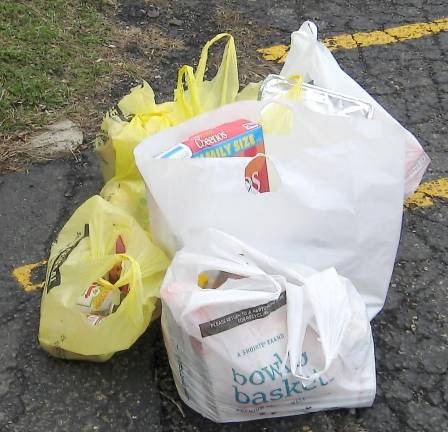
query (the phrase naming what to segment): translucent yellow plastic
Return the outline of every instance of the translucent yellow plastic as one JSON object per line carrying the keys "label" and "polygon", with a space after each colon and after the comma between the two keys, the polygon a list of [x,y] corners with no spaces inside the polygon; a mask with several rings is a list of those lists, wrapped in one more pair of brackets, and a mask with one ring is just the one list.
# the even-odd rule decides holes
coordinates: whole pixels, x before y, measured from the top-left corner
{"label": "translucent yellow plastic", "polygon": [[[106,361],[116,352],[129,348],[146,329],[157,311],[160,285],[169,262],[164,253],[151,242],[147,234],[137,222],[124,211],[111,204],[99,196],[94,196],[78,208],[61,231],[52,247],[47,269],[47,275],[42,297],[39,336],[40,345],[52,355],[60,358],[99,361]],[[120,262],[124,263],[120,278],[113,286],[119,287],[129,283],[129,292],[116,311],[104,318],[95,326],[91,325],[76,304],[77,300],[93,282],[106,282],[102,279],[114,265]],[[115,254],[115,246],[118,236],[121,236],[126,249],[124,254]]]}
{"label": "translucent yellow plastic", "polygon": [[[178,72],[178,82],[173,101],[157,104],[152,88],[146,82],[134,88],[118,103],[117,108],[109,111],[104,118],[102,128],[107,135],[107,139],[96,143],[96,151],[99,157],[101,168],[106,184],[100,194],[107,200],[128,211],[145,229],[149,231],[144,184],[134,162],[133,150],[143,139],[168,127],[175,125],[196,115],[218,107],[224,104],[235,101],[239,88],[236,51],[233,36],[223,33],[216,36],[207,43],[202,50],[196,72],[189,66],[182,66]],[[223,39],[227,39],[221,63],[215,77],[209,81],[205,80],[205,75],[209,49],[217,42]],[[187,84],[187,90],[183,87]]]}
{"label": "translucent yellow plastic", "polygon": [[[266,105],[262,112],[261,121],[264,133],[269,133],[282,134],[289,133],[294,124],[294,119],[293,114],[288,107],[277,103],[273,100],[271,104]],[[303,77],[300,75],[292,75],[287,78],[294,83],[290,90],[283,95],[279,100],[293,101],[297,101],[300,97],[302,89]]]}

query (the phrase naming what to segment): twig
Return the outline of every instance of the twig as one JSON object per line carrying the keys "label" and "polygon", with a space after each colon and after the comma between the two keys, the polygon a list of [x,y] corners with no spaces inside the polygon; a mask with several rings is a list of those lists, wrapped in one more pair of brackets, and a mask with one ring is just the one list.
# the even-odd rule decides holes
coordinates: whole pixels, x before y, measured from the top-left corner
{"label": "twig", "polygon": [[75,159],[76,162],[78,162],[81,160],[79,159],[78,159],[77,155],[76,155],[71,146],[69,146],[69,150],[71,154],[72,154]]}
{"label": "twig", "polygon": [[186,418],[186,416],[180,403],[176,401],[171,397],[169,395],[162,391],[159,391],[161,395],[167,399],[177,407],[183,418]]}

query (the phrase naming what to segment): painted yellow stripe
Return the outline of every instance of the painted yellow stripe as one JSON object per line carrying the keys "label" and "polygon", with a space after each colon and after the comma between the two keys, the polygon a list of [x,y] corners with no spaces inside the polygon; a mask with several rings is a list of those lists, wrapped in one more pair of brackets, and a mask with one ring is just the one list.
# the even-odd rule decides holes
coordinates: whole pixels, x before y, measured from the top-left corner
{"label": "painted yellow stripe", "polygon": [[257,52],[261,53],[264,59],[270,61],[276,61],[279,63],[284,63],[288,52],[289,50],[289,46],[287,45],[275,45],[270,47],[257,49]]}
{"label": "painted yellow stripe", "polygon": [[[381,45],[402,42],[408,40],[415,39],[445,31],[448,31],[448,18],[443,18],[425,23],[417,23],[388,28],[384,30],[373,31],[369,32],[360,32],[352,34],[345,34],[327,38],[322,43],[332,51],[342,49],[350,49],[375,45]],[[283,64],[289,49],[289,45],[276,45],[270,47],[257,49],[257,52],[262,53],[264,60],[276,61]]]}
{"label": "painted yellow stripe", "polygon": [[413,195],[409,197],[405,204],[406,207],[418,206],[419,207],[427,207],[433,205],[433,198],[443,198],[448,199],[448,177],[432,181],[423,183],[419,186],[417,190]]}
{"label": "painted yellow stripe", "polygon": [[44,282],[34,283],[31,281],[32,277],[32,273],[35,269],[45,265],[48,262],[45,260],[39,262],[25,265],[17,268],[13,270],[13,275],[17,281],[26,292],[30,292],[40,288],[43,288]]}
{"label": "painted yellow stripe", "polygon": [[443,18],[426,23],[418,23],[389,28],[383,31],[363,32],[356,33],[349,35],[341,35],[325,39],[324,43],[330,50],[343,49],[349,49],[359,47],[364,47],[374,45],[379,45],[395,43],[439,33],[448,30],[448,18]]}

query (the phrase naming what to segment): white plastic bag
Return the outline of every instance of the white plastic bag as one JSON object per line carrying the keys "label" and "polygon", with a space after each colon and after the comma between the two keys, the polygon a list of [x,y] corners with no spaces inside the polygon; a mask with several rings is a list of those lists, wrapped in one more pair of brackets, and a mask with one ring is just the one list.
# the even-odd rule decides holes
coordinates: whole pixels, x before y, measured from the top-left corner
{"label": "white plastic bag", "polygon": [[254,195],[246,192],[244,180],[248,158],[201,158],[180,160],[154,159],[154,155],[167,150],[195,133],[240,118],[259,121],[265,103],[254,101],[244,101],[227,105],[164,131],[146,140],[135,149],[135,156],[137,165],[149,190],[150,221],[155,241],[172,254],[204,227],[214,227],[232,235],[283,262],[304,264],[320,270],[334,266],[338,273],[350,279],[362,295],[371,318],[381,309],[386,296],[400,235],[403,199],[404,159],[404,137],[400,126],[391,122],[324,115],[307,109],[300,101],[287,105],[292,112],[294,128],[276,133],[266,133],[271,124],[267,123],[264,134],[266,152],[280,177],[280,184],[277,191]]}
{"label": "white plastic bag", "polygon": [[[363,301],[350,281],[338,275],[334,269],[317,272],[303,268],[289,268],[221,232],[210,230],[177,253],[166,275],[161,289],[163,334],[176,385],[183,402],[206,417],[218,422],[242,421],[260,418],[302,414],[325,409],[370,406],[373,402],[376,388],[374,350],[370,326]],[[198,285],[199,275],[212,270],[220,270],[231,276],[217,289],[201,289]]]}
{"label": "white plastic bag", "polygon": [[[356,82],[342,70],[329,50],[317,40],[317,26],[312,22],[308,21],[303,23],[299,30],[291,34],[291,47],[281,72],[284,77],[298,74],[302,75],[305,82],[313,81],[316,85],[348,95],[372,103],[375,109],[374,118],[386,122],[393,122],[398,124],[395,119]],[[405,197],[411,195],[417,188],[430,161],[420,144],[412,133],[401,127],[406,140],[405,173]]]}

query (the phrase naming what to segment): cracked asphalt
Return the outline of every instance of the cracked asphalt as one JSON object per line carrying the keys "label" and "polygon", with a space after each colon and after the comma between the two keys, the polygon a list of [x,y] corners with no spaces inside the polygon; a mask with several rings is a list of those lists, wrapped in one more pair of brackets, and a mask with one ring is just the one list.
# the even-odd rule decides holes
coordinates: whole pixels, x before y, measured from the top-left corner
{"label": "cracked asphalt", "polygon": [[[0,432],[38,431],[267,431],[340,432],[415,431],[448,432],[448,271],[448,202],[437,199],[431,207],[404,209],[402,238],[385,308],[372,322],[376,351],[377,373],[377,398],[370,409],[342,410],[240,424],[215,425],[183,405],[184,416],[172,401],[179,401],[157,322],[129,351],[118,354],[105,364],[93,364],[53,359],[40,349],[37,340],[40,292],[26,293],[11,276],[13,268],[47,258],[51,243],[72,212],[86,199],[100,190],[102,183],[94,154],[85,152],[78,161],[68,159],[33,165],[25,172],[0,176],[1,255],[0,270]],[[321,38],[343,33],[375,30],[408,23],[430,21],[448,15],[446,0],[404,0],[296,1],[209,1],[205,9],[199,0],[152,2],[161,12],[156,19],[138,15],[147,3],[142,1],[121,1],[117,15],[126,25],[145,27],[155,22],[169,34],[185,41],[184,50],[167,53],[150,66],[147,79],[152,85],[151,72],[164,71],[163,79],[154,81],[154,90],[165,99],[170,96],[177,67],[196,58],[202,44],[214,34],[224,30],[235,33],[243,82],[260,79],[260,75],[280,70],[280,65],[263,61],[255,51],[259,47],[288,42],[290,32],[297,29],[302,21],[309,18],[318,24]],[[334,53],[343,68],[372,94],[403,124],[417,136],[432,160],[424,180],[448,177],[447,111],[448,105],[448,32],[438,34],[400,43],[338,51]],[[125,83],[113,93],[118,99],[132,83]],[[173,17],[180,21],[173,25],[168,23]],[[36,280],[42,279],[42,274],[34,274]]]}

